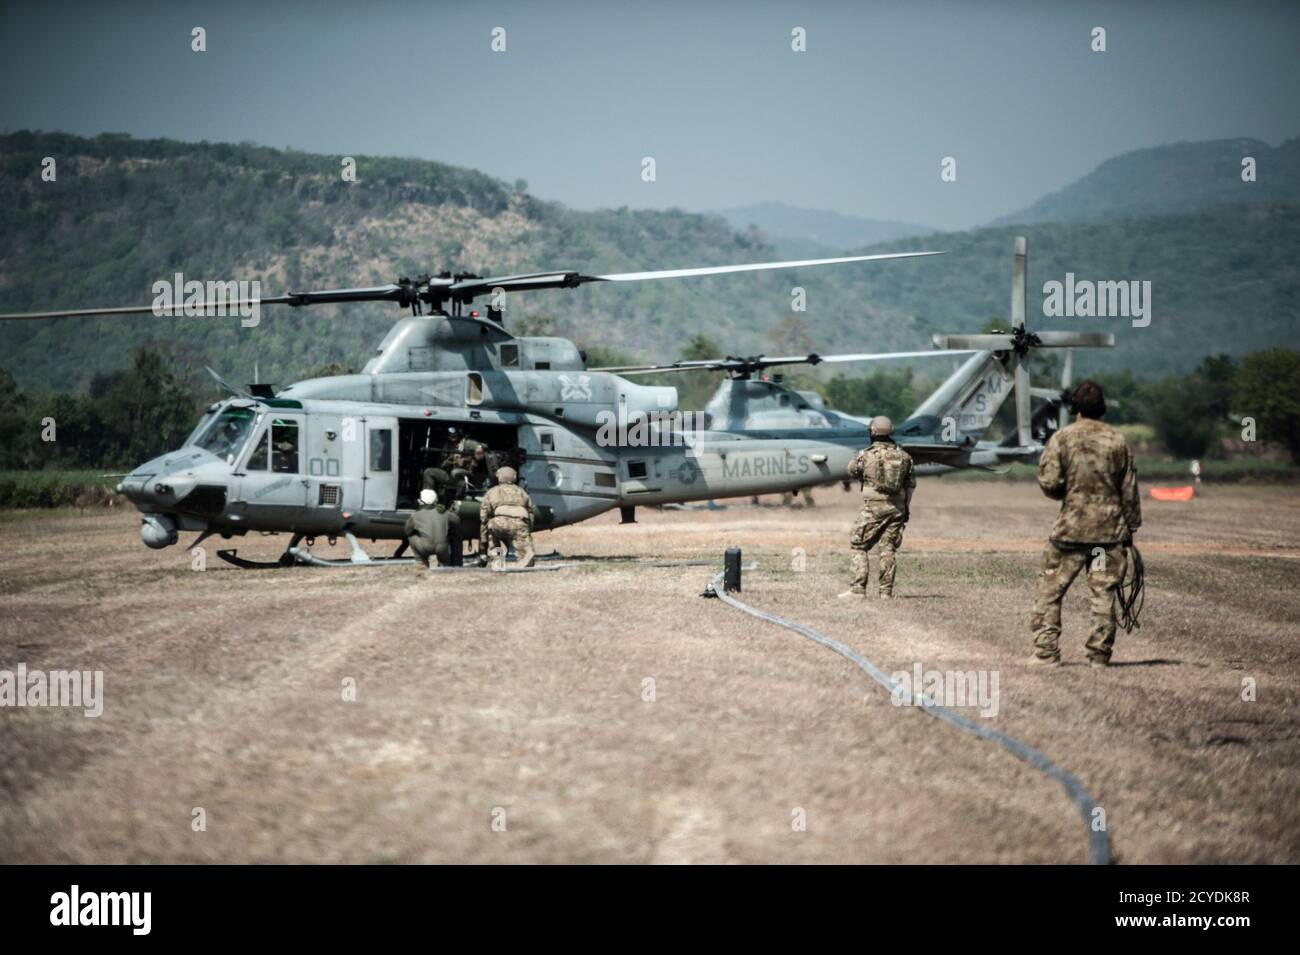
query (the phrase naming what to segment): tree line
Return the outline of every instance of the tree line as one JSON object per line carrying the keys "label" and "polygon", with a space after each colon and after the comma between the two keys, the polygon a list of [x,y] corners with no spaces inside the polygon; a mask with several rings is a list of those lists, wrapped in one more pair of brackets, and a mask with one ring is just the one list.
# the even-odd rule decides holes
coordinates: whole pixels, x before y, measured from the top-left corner
{"label": "tree line", "polygon": [[181,445],[196,424],[202,408],[213,400],[215,390],[202,386],[190,369],[174,364],[172,356],[159,349],[144,347],[137,350],[129,368],[93,375],[85,391],[71,393],[27,394],[19,390],[10,371],[0,368],[0,470],[79,470],[90,469],[127,470],[150,458]]}

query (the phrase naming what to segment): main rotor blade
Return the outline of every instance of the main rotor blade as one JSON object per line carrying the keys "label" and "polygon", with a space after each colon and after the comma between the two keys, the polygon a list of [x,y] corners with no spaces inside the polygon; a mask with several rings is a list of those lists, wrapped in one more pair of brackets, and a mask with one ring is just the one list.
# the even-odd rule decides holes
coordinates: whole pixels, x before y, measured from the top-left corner
{"label": "main rotor blade", "polygon": [[97,308],[29,313],[18,313],[0,314],[0,320],[24,320],[47,319],[70,317],[118,315],[152,314],[154,310],[152,305],[135,307]]}
{"label": "main rotor blade", "polygon": [[969,349],[947,349],[918,351],[821,355],[816,353],[798,356],[791,356],[711,359],[705,360],[688,360],[656,365],[616,366],[593,368],[588,371],[626,375],[670,372],[732,370],[756,371],[764,368],[794,364],[805,364],[816,365],[822,363],[859,362],[952,355],[966,355],[974,353]]}
{"label": "main rotor blade", "polygon": [[968,355],[973,353],[974,349],[931,349],[928,350],[874,353],[827,355],[818,356],[822,362],[853,362],[942,356],[961,355]]}
{"label": "main rotor blade", "polygon": [[691,277],[776,269],[806,267],[856,262],[939,255],[945,253],[924,251],[879,254],[871,255],[759,263],[725,266],[619,273],[595,276],[593,280],[620,282],[640,281],[654,279]]}
{"label": "main rotor blade", "polygon": [[[192,303],[187,307],[202,310],[224,306],[228,309],[281,304],[296,306],[316,304],[391,301],[407,306],[419,301],[438,307],[449,299],[465,302],[499,288],[510,292],[557,288],[572,288],[595,281],[628,282],[667,278],[679,278],[937,255],[944,253],[924,251],[694,268],[608,274],[597,276],[584,275],[575,271],[554,271],[484,278],[426,278],[376,287],[294,292],[278,296],[232,302]],[[157,308],[150,306],[78,309],[0,315],[0,320],[20,320],[143,314],[185,315],[185,305],[170,305]]]}
{"label": "main rotor blade", "polygon": [[375,287],[349,288],[301,292],[292,292],[286,295],[272,298],[263,298],[259,300],[261,304],[287,304],[294,306],[317,304],[384,301],[395,301],[408,305],[416,290],[412,285],[389,284]]}
{"label": "main rotor blade", "polygon": [[210,308],[228,311],[256,306],[284,304],[294,306],[317,304],[380,301],[397,301],[406,304],[406,296],[411,294],[409,287],[396,284],[376,287],[339,289],[290,293],[285,295],[263,297],[255,299],[198,301],[178,304],[79,309],[31,313],[0,314],[0,320],[21,320],[100,316],[155,314],[161,317],[185,317],[188,309],[203,312]]}
{"label": "main rotor blade", "polygon": [[939,348],[956,347],[962,347],[979,350],[1010,350],[1014,344],[1011,334],[960,334],[952,335],[934,334],[931,341]]}
{"label": "main rotor blade", "polygon": [[484,278],[464,279],[450,284],[447,290],[456,298],[465,300],[494,291],[498,288],[508,292],[536,290],[554,288],[572,288],[587,282],[596,281],[595,277],[582,275],[573,271],[556,271]]}
{"label": "main rotor blade", "polygon": [[1066,348],[1081,347],[1113,347],[1115,343],[1114,333],[1101,332],[1041,331],[1036,333],[1041,347],[1062,347]]}
{"label": "main rotor blade", "polygon": [[499,288],[507,292],[557,288],[572,288],[594,281],[627,282],[667,278],[680,278],[786,268],[807,267],[865,261],[893,259],[943,254],[942,252],[906,252],[859,256],[746,264],[722,266],[621,273],[592,276],[572,271],[557,271],[460,280],[451,285],[448,290],[454,297],[465,300],[493,291]]}
{"label": "main rotor blade", "polygon": [[[1036,341],[1030,342],[1031,347],[1112,347],[1115,343],[1114,334],[1106,332],[1080,332],[1044,331],[1033,334]],[[932,340],[937,347],[1001,351],[1013,349],[1016,340],[1009,334],[963,334],[949,335],[937,334],[932,336]]]}
{"label": "main rotor blade", "polygon": [[1014,397],[1018,442],[1020,447],[1028,447],[1032,441],[1032,416],[1030,388],[1031,384],[1026,357],[1016,356],[1014,372]]}
{"label": "main rotor blade", "polygon": [[254,397],[244,390],[237,388],[229,383],[210,367],[205,365],[204,367],[207,372],[222,388],[235,397],[250,398]]}

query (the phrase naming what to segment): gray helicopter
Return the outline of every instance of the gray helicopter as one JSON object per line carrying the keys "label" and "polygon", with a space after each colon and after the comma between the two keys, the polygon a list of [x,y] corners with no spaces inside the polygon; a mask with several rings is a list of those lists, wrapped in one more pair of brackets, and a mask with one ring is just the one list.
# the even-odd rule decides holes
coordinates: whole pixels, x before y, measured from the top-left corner
{"label": "gray helicopter", "polygon": [[[780,375],[766,376],[761,372],[785,366],[962,356],[964,362],[895,429],[894,437],[918,463],[918,474],[937,474],[965,468],[991,469],[1020,460],[1035,460],[1051,433],[1068,423],[1064,396],[1071,382],[1074,347],[1109,347],[1115,343],[1110,333],[1030,332],[1025,327],[1027,240],[1016,238],[1012,279],[1012,332],[975,335],[935,335],[933,350],[850,354],[684,360],[671,363],[607,367],[596,370],[628,376],[674,372],[721,371],[727,375],[704,408],[705,426],[711,431],[784,441],[800,437],[838,441],[846,431],[855,450],[865,443],[870,419],[829,409],[818,393],[787,388]],[[1032,348],[1067,348],[1060,390],[1030,387],[1027,356]],[[1017,431],[999,442],[982,439],[1007,397],[1015,394]],[[833,469],[831,474],[816,473],[808,485],[837,483],[841,475]]]}
{"label": "gray helicopter", "polygon": [[[813,407],[805,396],[753,375],[768,367],[938,354],[966,354],[966,361],[896,429],[896,437],[923,467],[979,467],[1035,457],[1026,356],[1032,348],[1111,346],[1111,335],[1087,333],[1028,333],[1024,324],[1025,240],[1017,239],[1012,333],[936,339],[941,352],[738,358],[621,368],[587,368],[583,352],[563,337],[514,337],[502,323],[505,294],[532,290],[841,264],[942,254],[913,252],[590,276],[570,271],[493,277],[444,273],[377,287],[300,292],[240,304],[291,306],[388,300],[412,311],[394,325],[360,374],[305,380],[277,392],[263,384],[240,389],[214,375],[231,396],[210,406],[182,447],[138,466],[117,487],[142,513],[141,540],[155,550],[176,544],[182,530],[198,533],[191,549],[215,534],[227,540],[254,532],[288,532],[292,539],[277,563],[258,563],[225,549],[218,555],[239,567],[403,562],[405,520],[416,506],[424,471],[447,453],[451,432],[492,448],[499,462],[513,465],[539,509],[537,531],[569,525],[619,507],[624,523],[635,521],[635,507],[790,491],[845,478],[850,457],[869,440],[865,420]],[[729,376],[703,412],[679,412],[676,388],[636,384],[626,375],[714,367]],[[999,406],[1014,389],[1019,426],[1017,442],[992,448],[981,440]],[[0,316],[0,320],[158,312],[158,305]],[[479,488],[464,486],[457,504],[468,540],[477,536]],[[317,537],[349,542],[351,558],[332,562],[310,554]],[[359,541],[402,541],[391,557],[371,557]],[[485,316],[470,307],[475,298],[491,295]],[[808,417],[774,417],[786,411]]]}

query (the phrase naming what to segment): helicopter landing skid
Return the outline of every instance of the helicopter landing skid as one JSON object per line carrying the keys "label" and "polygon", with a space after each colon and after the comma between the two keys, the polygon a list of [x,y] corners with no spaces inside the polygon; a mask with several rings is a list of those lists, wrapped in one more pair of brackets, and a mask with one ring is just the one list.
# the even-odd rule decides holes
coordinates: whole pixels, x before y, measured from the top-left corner
{"label": "helicopter landing skid", "polygon": [[378,565],[411,565],[417,562],[414,557],[405,557],[399,556],[407,549],[407,544],[404,540],[391,557],[381,558],[371,557],[362,547],[353,534],[349,531],[344,535],[350,547],[350,557],[343,559],[330,559],[317,557],[307,549],[292,546],[285,552],[301,563],[313,566],[336,567],[348,567]]}
{"label": "helicopter landing skid", "polygon": [[335,567],[414,565],[418,561],[414,558],[400,557],[374,558],[367,556],[365,560],[352,558],[338,559],[328,559],[315,556],[308,550],[294,547],[290,552],[299,563],[310,566]]}
{"label": "helicopter landing skid", "polygon": [[241,569],[277,569],[288,565],[279,560],[273,561],[256,561],[239,557],[236,549],[217,550],[217,556],[229,563]]}
{"label": "helicopter landing skid", "polygon": [[[309,549],[297,546],[302,536],[297,536],[283,554],[276,561],[258,561],[239,557],[236,549],[218,550],[217,555],[227,562],[242,569],[273,569],[299,565],[326,567],[389,566],[409,566],[417,563],[416,558],[400,556],[408,549],[404,541],[390,557],[371,557],[351,533],[344,533],[352,552],[348,558],[324,558],[313,555]],[[563,556],[557,549],[547,554],[536,556],[536,560],[550,562],[562,560]],[[440,571],[454,570],[481,571],[491,568],[470,566],[466,567],[439,567]],[[508,568],[511,572],[541,568]],[[512,554],[507,560],[512,564],[517,558]],[[573,566],[567,563],[550,569]]]}
{"label": "helicopter landing skid", "polygon": [[349,567],[375,565],[410,565],[416,562],[415,558],[401,556],[408,548],[404,541],[390,557],[381,558],[371,557],[349,531],[344,533],[351,550],[350,557],[342,559],[329,559],[314,556],[309,549],[298,546],[304,535],[295,534],[289,546],[276,561],[257,561],[239,557],[236,549],[218,550],[217,555],[227,562],[242,569],[274,569],[299,565],[334,567]]}
{"label": "helicopter landing skid", "polygon": [[[217,551],[217,556],[229,563],[242,569],[268,569],[288,567],[293,565],[294,561],[293,552],[305,535],[296,532],[292,537],[289,545],[276,561],[256,561],[238,557],[237,549],[225,549]],[[196,541],[194,546],[198,546],[206,534]]]}

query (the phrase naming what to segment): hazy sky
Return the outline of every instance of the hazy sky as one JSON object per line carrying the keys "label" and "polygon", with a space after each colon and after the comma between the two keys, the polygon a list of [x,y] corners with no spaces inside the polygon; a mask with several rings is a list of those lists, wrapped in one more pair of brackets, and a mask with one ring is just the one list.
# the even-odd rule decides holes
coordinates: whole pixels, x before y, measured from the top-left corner
{"label": "hazy sky", "polygon": [[[609,206],[719,208],[767,200],[956,229],[1017,209],[1090,171],[1102,160],[1130,149],[1185,140],[1253,136],[1275,145],[1300,133],[1300,3],[1208,2],[737,2],[653,0],[642,2],[218,2],[0,2],[0,130],[34,128],[88,134],[110,131],[187,140],[242,141],[328,153],[398,155],[435,159],[529,181],[532,193],[582,208]],[[957,158],[957,183],[941,183],[938,170],[945,155]],[[208,52],[191,52],[191,29],[206,28]],[[1106,28],[1108,52],[1092,53],[1090,31]],[[657,182],[641,181],[642,158],[656,159]],[[506,28],[506,53],[490,50],[494,27]],[[794,27],[806,29],[807,52],[790,49]]]}

